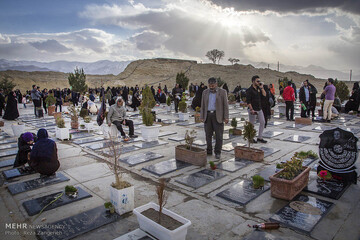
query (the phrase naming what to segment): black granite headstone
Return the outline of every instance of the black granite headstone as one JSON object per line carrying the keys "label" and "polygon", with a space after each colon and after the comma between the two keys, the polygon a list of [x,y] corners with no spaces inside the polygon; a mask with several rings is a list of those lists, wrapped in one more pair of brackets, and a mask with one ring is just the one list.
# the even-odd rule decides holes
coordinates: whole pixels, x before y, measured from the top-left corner
{"label": "black granite headstone", "polygon": [[254,190],[252,181],[248,180],[241,180],[241,181],[237,183],[229,188],[215,195],[224,199],[241,205],[245,205],[266,191],[270,188],[269,184],[265,183],[264,187],[260,189],[255,189]]}
{"label": "black granite headstone", "polygon": [[284,128],[293,129],[300,129],[306,126],[307,125],[299,124],[292,124],[287,126]]}
{"label": "black granite headstone", "polygon": [[264,151],[264,157],[267,157],[279,151],[280,151],[280,149],[276,149],[262,146],[262,147],[259,148]]}
{"label": "black granite headstone", "polygon": [[61,197],[43,210],[43,211],[47,211],[68,204],[87,198],[92,197],[92,195],[88,193],[80,187],[76,187],[78,190],[77,197],[70,197],[65,194],[65,192],[59,192],[48,195],[34,199],[23,202],[23,206],[29,216],[32,216],[37,214],[46,206],[51,202],[61,195]]}
{"label": "black granite headstone", "polygon": [[263,170],[260,172],[256,174],[259,175],[264,178],[265,181],[270,181],[269,177],[275,174],[276,172],[276,167],[274,166],[271,166],[267,167]]}
{"label": "black granite headstone", "polygon": [[6,160],[0,161],[0,168],[11,166],[14,164],[15,160],[16,159],[10,159]]}
{"label": "black granite headstone", "polygon": [[61,173],[57,172],[55,177],[47,177],[39,178],[23,182],[13,184],[8,186],[8,189],[12,195],[36,189],[43,187],[66,181],[69,181],[70,179],[66,177]]}
{"label": "black granite headstone", "polygon": [[162,137],[175,134],[178,132],[169,131],[165,131],[163,132],[159,132],[159,137]]}
{"label": "black granite headstone", "polygon": [[[138,148],[134,146],[124,146],[122,147],[118,149],[117,148],[118,154],[119,155],[131,152],[137,150],[138,150]],[[113,156],[114,154],[113,155],[113,150],[108,149],[104,149],[106,150],[103,150],[103,153],[109,156]]]}
{"label": "black granite headstone", "polygon": [[288,137],[284,139],[283,140],[283,141],[287,141],[296,142],[300,143],[305,141],[311,138],[312,137],[307,136],[293,135]]}
{"label": "black granite headstone", "polygon": [[[105,142],[102,142],[96,143],[86,146],[88,148],[92,150],[97,150],[105,148],[109,148],[109,147],[111,144],[111,142],[109,141]],[[116,141],[112,142],[116,145],[120,144],[120,142]]]}
{"label": "black granite headstone", "polygon": [[205,169],[198,172],[196,172],[186,176],[180,177],[175,181],[185,185],[196,189],[210,183],[223,177],[227,175],[220,172]]}
{"label": "black granite headstone", "polygon": [[104,138],[99,136],[100,137],[85,138],[74,140],[73,143],[78,144],[83,144],[95,142],[104,140]]}
{"label": "black granite headstone", "polygon": [[332,129],[335,128],[331,126],[327,126],[321,125],[323,126],[318,126],[312,129],[319,132],[323,132],[323,131]]}
{"label": "black granite headstone", "polygon": [[111,214],[102,206],[100,206],[95,208],[64,219],[58,221],[53,223],[48,224],[36,231],[38,238],[42,240],[68,240],[80,235],[88,232],[110,223],[114,222],[122,218],[117,213]]}
{"label": "black granite headstone", "polygon": [[185,139],[185,137],[183,136],[172,136],[174,137],[169,137],[168,140],[174,141],[178,142],[186,140]]}
{"label": "black granite headstone", "polygon": [[169,173],[182,169],[186,167],[191,166],[191,164],[173,159],[169,159],[171,160],[164,161],[151,165],[144,167],[143,170],[147,171],[153,174],[158,176],[162,176]]}
{"label": "black granite headstone", "polygon": [[270,138],[278,136],[282,134],[283,134],[283,132],[277,131],[267,131],[263,133],[263,137],[266,138]]}
{"label": "black granite headstone", "polygon": [[14,155],[16,155],[18,151],[17,147],[16,149],[12,149],[4,150],[0,151],[0,157],[6,157]]}
{"label": "black granite headstone", "polygon": [[22,168],[24,167],[19,167],[21,168],[16,168],[8,170],[3,171],[3,174],[6,180],[22,176],[31,175],[29,174],[34,174],[36,173],[32,168],[28,167]]}
{"label": "black granite headstone", "polygon": [[134,145],[135,147],[143,149],[155,147],[168,144],[168,143],[164,141],[159,140],[157,141],[145,142],[139,143]]}
{"label": "black granite headstone", "polygon": [[146,153],[141,153],[125,157],[119,159],[119,161],[126,163],[130,166],[134,166],[139,164],[142,163],[150,161],[164,157],[163,155],[152,152],[144,152]]}
{"label": "black granite headstone", "polygon": [[300,194],[292,201],[270,218],[270,221],[278,222],[282,225],[286,226],[290,228],[304,232],[308,234],[312,231],[315,226],[321,219],[331,208],[334,204],[330,202],[318,199],[317,198]]}
{"label": "black granite headstone", "polygon": [[278,126],[284,124],[284,122],[275,121],[273,122],[268,122],[268,126]]}
{"label": "black granite headstone", "polygon": [[91,137],[95,136],[93,134],[85,132],[75,132],[70,134],[72,135],[71,138],[72,140],[82,138]]}
{"label": "black granite headstone", "polygon": [[217,163],[217,168],[220,169],[230,172],[234,172],[249,165],[250,164],[254,163],[254,161],[246,160],[242,159],[238,159],[232,158],[232,159],[222,162],[218,164]]}
{"label": "black granite headstone", "polygon": [[330,181],[322,181],[321,179],[317,179],[313,181],[312,181],[304,190],[311,193],[333,199],[339,199],[345,191],[346,191],[350,184],[348,184],[338,181],[334,180]]}

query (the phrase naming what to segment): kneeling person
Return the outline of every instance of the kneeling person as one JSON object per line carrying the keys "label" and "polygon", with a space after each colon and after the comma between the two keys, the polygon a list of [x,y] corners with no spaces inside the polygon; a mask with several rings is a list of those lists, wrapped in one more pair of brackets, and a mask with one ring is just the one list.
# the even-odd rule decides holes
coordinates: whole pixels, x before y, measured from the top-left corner
{"label": "kneeling person", "polygon": [[36,171],[42,175],[49,176],[55,175],[55,172],[60,168],[60,162],[58,161],[57,148],[56,143],[52,140],[48,138],[48,133],[46,129],[40,129],[37,134],[38,139],[33,147],[32,152],[31,150],[29,165]]}
{"label": "kneeling person", "polygon": [[116,104],[111,105],[110,109],[107,116],[107,122],[110,127],[112,123],[117,127],[117,128],[120,132],[123,138],[126,138],[126,134],[123,130],[122,125],[125,125],[129,127],[129,135],[132,139],[137,137],[134,133],[134,128],[133,121],[131,120],[126,119],[126,110],[124,106],[124,102],[122,98],[118,97],[116,101]]}

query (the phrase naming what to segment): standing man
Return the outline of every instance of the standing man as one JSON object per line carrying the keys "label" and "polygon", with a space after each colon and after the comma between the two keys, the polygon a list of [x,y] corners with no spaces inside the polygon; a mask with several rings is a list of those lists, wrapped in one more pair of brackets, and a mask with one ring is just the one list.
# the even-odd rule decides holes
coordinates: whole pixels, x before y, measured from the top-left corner
{"label": "standing man", "polygon": [[174,100],[175,111],[177,114],[178,110],[178,105],[181,99],[183,91],[181,87],[180,87],[178,83],[177,83],[175,87],[174,87],[172,91],[172,95]]}
{"label": "standing man", "polygon": [[37,89],[36,85],[32,85],[33,88],[31,92],[31,98],[33,102],[34,108],[34,112],[36,117],[37,117],[37,113],[36,108],[41,106],[41,96],[38,90]]}
{"label": "standing man", "polygon": [[265,125],[265,121],[264,114],[262,110],[261,101],[261,95],[266,98],[266,92],[265,92],[263,83],[260,80],[259,76],[256,75],[252,77],[252,84],[246,91],[246,99],[248,107],[248,109],[249,121],[253,124],[255,124],[256,114],[258,118],[260,124],[259,128],[257,141],[253,138],[253,143],[261,142],[262,143],[267,143],[267,141],[263,139],[262,134],[263,136],[263,132]]}
{"label": "standing man", "polygon": [[125,139],[127,138],[125,133],[123,130],[122,125],[125,125],[129,127],[129,134],[130,138],[136,138],[137,136],[138,135],[134,135],[134,128],[133,121],[131,120],[126,119],[126,109],[124,106],[124,102],[122,98],[123,97],[118,97],[116,101],[116,104],[111,105],[110,109],[107,116],[107,121],[109,128],[113,122],[114,126],[115,125],[120,132],[124,140]]}
{"label": "standing man", "polygon": [[[294,119],[294,104],[295,98],[294,89],[292,86],[292,85],[291,81],[288,81],[287,85],[288,85],[283,91],[283,99],[285,100],[286,108],[286,117],[288,121],[293,121]],[[289,110],[291,111],[289,117]]]}
{"label": "standing man", "polygon": [[47,114],[47,108],[46,99],[48,96],[48,92],[47,88],[45,88],[42,93],[43,107],[45,111],[45,114]]}
{"label": "standing man", "polygon": [[213,132],[215,131],[216,138],[215,149],[215,158],[220,159],[223,141],[224,123],[227,124],[229,120],[229,115],[228,100],[226,91],[222,89],[218,88],[216,79],[212,77],[208,81],[209,88],[203,91],[201,103],[200,119],[204,124],[207,146],[207,154],[212,156],[212,144]]}
{"label": "standing man", "polygon": [[2,116],[2,112],[4,108],[5,110],[5,96],[3,94],[3,89],[0,89],[0,116]]}
{"label": "standing man", "polygon": [[332,109],[331,109],[334,102],[335,97],[336,87],[333,85],[334,81],[332,78],[329,78],[327,84],[327,85],[324,90],[323,93],[325,96],[325,100],[323,108],[323,121],[331,122]]}
{"label": "standing man", "polygon": [[301,106],[301,117],[304,118],[308,117],[306,113],[307,113],[307,110],[310,106],[310,93],[308,83],[306,79],[303,83],[303,86],[300,88],[299,93],[299,98]]}

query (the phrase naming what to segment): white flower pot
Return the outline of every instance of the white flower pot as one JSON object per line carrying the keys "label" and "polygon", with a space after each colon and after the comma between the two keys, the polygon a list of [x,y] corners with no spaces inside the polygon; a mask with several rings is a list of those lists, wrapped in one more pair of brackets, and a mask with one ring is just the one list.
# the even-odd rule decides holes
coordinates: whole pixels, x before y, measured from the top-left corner
{"label": "white flower pot", "polygon": [[286,106],[284,105],[278,105],[279,113],[285,116],[286,114]]}
{"label": "white flower pot", "polygon": [[171,112],[171,104],[170,106],[166,106],[167,112]]}
{"label": "white flower pot", "polygon": [[184,224],[183,225],[173,230],[169,230],[141,214],[144,211],[150,208],[152,208],[158,211],[160,207],[156,204],[152,202],[134,209],[133,212],[137,217],[138,222],[141,229],[149,233],[155,237],[160,240],[185,240],[186,238],[188,228],[191,224],[191,221],[163,207],[162,213],[167,215],[180,222]]}
{"label": "white flower pot", "polygon": [[179,120],[182,121],[188,121],[189,119],[189,113],[185,113],[179,112]]}
{"label": "white flower pot", "polygon": [[90,121],[90,123],[84,123],[86,130],[89,131],[93,130],[93,125]]}
{"label": "white flower pot", "polygon": [[140,125],[141,135],[144,140],[145,141],[149,142],[150,141],[156,141],[158,140],[160,125],[147,126],[141,125],[141,127]]}
{"label": "white flower pot", "polygon": [[14,136],[19,137],[20,137],[21,134],[25,132],[25,125],[23,124],[17,125],[19,124],[13,124],[12,127],[12,131],[13,129]]}
{"label": "white flower pot", "polygon": [[69,129],[67,128],[60,128],[56,127],[56,138],[61,140],[70,139]]}
{"label": "white flower pot", "polygon": [[116,139],[118,136],[118,132],[119,132],[116,126],[113,124],[109,127],[107,123],[104,122],[101,126],[102,127],[102,131],[104,135],[105,140],[106,139],[110,139],[110,137],[114,139]]}
{"label": "white flower pot", "polygon": [[110,186],[110,200],[114,207],[115,207],[115,211],[120,215],[121,215],[128,212],[133,211],[134,207],[134,186],[133,186],[119,190]]}

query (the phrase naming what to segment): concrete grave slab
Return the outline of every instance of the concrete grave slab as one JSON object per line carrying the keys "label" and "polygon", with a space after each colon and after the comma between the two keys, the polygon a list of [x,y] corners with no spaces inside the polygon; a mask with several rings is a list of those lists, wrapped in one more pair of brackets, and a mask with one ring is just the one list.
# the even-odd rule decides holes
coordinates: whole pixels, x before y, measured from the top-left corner
{"label": "concrete grave slab", "polygon": [[150,161],[164,157],[163,155],[157,153],[151,152],[144,152],[146,153],[141,153],[125,157],[120,158],[119,161],[122,162],[126,163],[130,166],[133,166]]}
{"label": "concrete grave slab", "polygon": [[186,167],[191,166],[191,164],[185,162],[174,160],[176,159],[172,159],[164,161],[155,164],[144,167],[143,170],[144,170],[158,176],[162,176],[169,173],[182,169]]}
{"label": "concrete grave slab", "polygon": [[74,179],[82,183],[90,180],[100,178],[111,175],[113,174],[106,163],[93,163],[88,165],[72,168],[64,171]]}
{"label": "concrete grave slab", "polygon": [[15,161],[15,159],[7,159],[9,160],[4,160],[0,161],[0,168],[11,166],[13,166],[13,165]]}
{"label": "concrete grave slab", "polygon": [[192,173],[192,174],[177,178],[175,181],[177,182],[196,189],[201,187],[214,181],[226,176],[226,175],[220,172],[214,171],[207,169],[205,169],[198,172]]}
{"label": "concrete grave slab", "polygon": [[272,138],[283,134],[285,132],[275,131],[265,131],[267,132],[263,132],[263,137],[266,138]]}
{"label": "concrete grave slab", "polygon": [[[80,187],[75,187],[78,189],[78,193],[77,197],[70,197],[65,194],[65,192],[58,192],[48,195],[44,196],[34,199],[23,202],[22,204],[29,216],[32,216],[38,214],[46,205],[47,207],[42,211],[47,211],[65,205],[87,198],[92,197],[92,195],[88,193]],[[58,200],[49,205],[55,198],[59,197]]]}
{"label": "concrete grave slab", "polygon": [[168,143],[164,141],[158,140],[159,141],[145,142],[139,143],[134,145],[135,147],[143,149],[155,147],[164,145],[168,144]]}
{"label": "concrete grave slab", "polygon": [[331,208],[334,204],[330,202],[313,197],[300,194],[296,197],[292,201],[270,218],[270,221],[280,222],[279,223],[290,228],[304,232],[308,235],[312,231],[317,223],[329,212]]}
{"label": "concrete grave slab", "polygon": [[264,187],[260,189],[254,189],[253,186],[252,181],[248,180],[241,180],[241,181],[235,184],[229,188],[217,194],[216,196],[220,197],[228,201],[230,201],[241,205],[245,205],[249,202],[261,195],[264,192],[270,189],[270,185],[266,183]]}
{"label": "concrete grave slab", "polygon": [[259,148],[264,151],[264,157],[267,157],[281,150],[279,149],[278,149],[267,147],[262,146],[262,147]]}
{"label": "concrete grave slab", "polygon": [[24,167],[26,168],[16,168],[3,171],[3,174],[6,180],[11,179],[18,177],[24,176],[37,173],[33,170],[33,169],[29,167]]}
{"label": "concrete grave slab", "polygon": [[29,191],[43,187],[70,180],[69,178],[65,177],[62,173],[58,172],[57,174],[56,172],[56,176],[39,178],[23,182],[13,184],[8,186],[8,189],[12,195],[18,194],[24,192]]}
{"label": "concrete grave slab", "polygon": [[294,136],[290,136],[281,140],[286,141],[288,141],[301,143],[310,139],[312,138],[308,136],[292,135]]}
{"label": "concrete grave slab", "polygon": [[162,131],[164,132],[159,132],[159,137],[162,137],[175,134],[178,132],[170,131]]}

